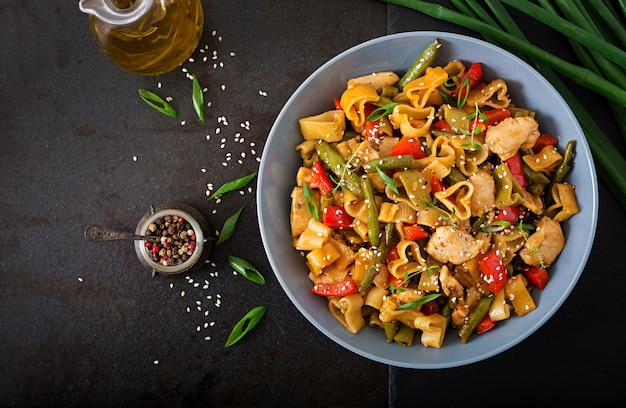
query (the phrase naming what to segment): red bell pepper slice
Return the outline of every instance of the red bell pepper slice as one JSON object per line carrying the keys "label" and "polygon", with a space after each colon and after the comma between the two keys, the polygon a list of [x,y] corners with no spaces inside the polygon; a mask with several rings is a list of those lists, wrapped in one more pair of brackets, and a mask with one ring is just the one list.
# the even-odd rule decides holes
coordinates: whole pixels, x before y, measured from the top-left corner
{"label": "red bell pepper slice", "polygon": [[397,278],[394,276],[390,274],[389,277],[389,288],[393,287],[396,288],[406,287],[408,284],[408,282],[401,278]]}
{"label": "red bell pepper slice", "polygon": [[522,189],[526,189],[526,180],[524,175],[523,162],[520,153],[516,151],[516,154],[510,158],[505,161],[515,181],[519,184]]}
{"label": "red bell pepper slice", "polygon": [[439,180],[435,175],[431,175],[431,190],[433,193],[440,192],[445,190],[445,187],[441,180]]}
{"label": "red bell pepper slice", "polygon": [[437,300],[431,300],[420,307],[420,311],[425,315],[427,316],[440,312],[440,310],[439,306],[436,301]]}
{"label": "red bell pepper slice", "polygon": [[396,247],[395,245],[390,248],[389,249],[386,255],[385,260],[385,261],[388,265],[391,261],[399,259],[400,257],[397,250],[397,245]]}
{"label": "red bell pepper slice", "polygon": [[[476,62],[472,64],[458,84],[455,93],[459,100],[465,100],[467,96],[467,92],[471,89],[475,87],[480,81],[482,77],[482,66],[480,62]],[[469,88],[463,85],[467,78],[469,81]]]}
{"label": "red bell pepper slice", "polygon": [[492,251],[484,256],[478,263],[479,270],[481,271],[483,280],[487,283],[492,293],[497,294],[505,285],[507,278],[507,271],[502,261],[496,252]]}
{"label": "red bell pepper slice", "polygon": [[353,217],[349,215],[343,207],[327,205],[323,208],[323,212],[322,219],[323,223],[329,227],[335,229],[347,229],[351,227],[353,221]]}
{"label": "red bell pepper slice", "polygon": [[511,224],[515,224],[520,217],[521,211],[519,206],[515,205],[516,206],[510,206],[505,208],[501,210],[498,210],[494,217],[494,221],[506,221]]}
{"label": "red bell pepper slice", "polygon": [[351,279],[342,282],[336,283],[320,283],[313,285],[312,292],[321,296],[331,297],[338,296],[347,296],[358,292],[358,287],[356,283]]}
{"label": "red bell pepper slice", "polygon": [[549,146],[557,146],[559,142],[555,138],[548,134],[540,134],[533,147],[532,148],[533,152],[536,153],[540,152],[544,147]]}
{"label": "red bell pepper slice", "polygon": [[431,129],[437,130],[450,133],[453,133],[453,130],[445,120],[441,119],[436,122],[435,122],[431,125]]}
{"label": "red bell pepper slice", "polygon": [[324,170],[322,165],[320,161],[315,161],[310,169],[311,179],[309,183],[309,187],[318,188],[323,196],[329,196],[334,188],[334,186],[332,182]]}
{"label": "red bell pepper slice", "polygon": [[[507,118],[512,116],[509,107],[505,108],[493,109],[482,112],[481,113],[487,118],[486,123],[489,126],[497,124]],[[478,122],[484,122],[482,119]]]}
{"label": "red bell pepper slice", "polygon": [[549,276],[547,272],[546,268],[542,267],[538,265],[530,266],[524,270],[524,274],[530,283],[536,288],[540,290],[543,290],[547,284],[549,280]]}
{"label": "red bell pepper slice", "polygon": [[363,126],[362,134],[366,140],[374,140],[378,138],[380,126],[381,126],[381,122],[380,120],[376,120],[376,121],[369,122],[365,122]]}
{"label": "red bell pepper slice", "polygon": [[415,159],[419,159],[423,158],[427,156],[423,146],[419,138],[409,137],[402,137],[391,150],[390,155],[393,156],[406,155],[411,154]]}
{"label": "red bell pepper slice", "polygon": [[403,225],[402,228],[404,239],[409,240],[417,240],[422,239],[428,237],[428,232],[419,225],[415,224],[416,225]]}
{"label": "red bell pepper slice", "polygon": [[490,318],[489,314],[486,314],[477,325],[476,328],[476,333],[481,334],[495,327],[495,322]]}
{"label": "red bell pepper slice", "polygon": [[333,101],[334,106],[336,110],[343,110],[343,109],[340,102],[340,98],[334,98]]}

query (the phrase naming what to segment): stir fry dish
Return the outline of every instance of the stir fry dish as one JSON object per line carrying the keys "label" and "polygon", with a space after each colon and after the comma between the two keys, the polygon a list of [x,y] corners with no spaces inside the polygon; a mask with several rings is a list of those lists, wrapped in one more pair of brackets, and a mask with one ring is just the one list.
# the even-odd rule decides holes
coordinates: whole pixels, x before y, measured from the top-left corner
{"label": "stir fry dish", "polygon": [[567,243],[561,224],[579,212],[573,186],[565,180],[574,160],[575,141],[561,145],[558,136],[542,133],[535,112],[512,102],[505,78],[484,78],[480,61],[464,62],[455,59],[443,65],[433,65],[441,44],[435,39],[402,76],[395,72],[377,72],[348,80],[344,91],[329,103],[329,110],[299,120],[302,139],[295,148],[302,160],[291,196],[290,221],[294,247],[305,257],[313,293],[327,298],[329,311],[348,332],[356,334],[367,326],[381,330],[381,339],[410,347],[417,335],[424,346],[441,348],[447,331],[456,331],[463,345],[472,334],[495,330],[512,316],[524,316],[538,308],[531,294],[549,285],[550,269]]}

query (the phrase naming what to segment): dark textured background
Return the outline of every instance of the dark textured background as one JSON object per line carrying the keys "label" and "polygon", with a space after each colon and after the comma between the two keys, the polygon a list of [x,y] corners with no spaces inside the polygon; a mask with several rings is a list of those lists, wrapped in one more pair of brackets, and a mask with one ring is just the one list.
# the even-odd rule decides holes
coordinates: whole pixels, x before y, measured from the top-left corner
{"label": "dark textured background", "polygon": [[[256,220],[254,182],[245,194],[228,194],[219,202],[207,200],[206,190],[256,170],[267,134],[283,103],[305,78],[328,59],[360,42],[396,31],[431,29],[479,35],[376,0],[326,0],[204,1],[205,30],[194,62],[182,64],[208,88],[205,99],[212,102],[203,125],[196,120],[190,98],[192,85],[180,69],[158,77],[137,77],[119,70],[99,53],[91,38],[86,15],[78,11],[78,1],[0,0],[0,20],[5,40],[0,47],[0,347],[0,406],[377,406],[468,401],[484,402],[482,393],[471,399],[472,392],[486,389],[489,396],[503,402],[512,387],[517,387],[515,400],[536,398],[537,391],[545,391],[550,399],[567,405],[586,400],[610,401],[622,394],[611,371],[624,363],[620,315],[625,269],[616,251],[624,249],[625,213],[600,183],[600,213],[597,237],[587,268],[568,301],[546,325],[521,344],[493,359],[456,369],[422,371],[392,368],[367,360],[333,343],[306,321],[291,304],[274,277],[264,254]],[[216,230],[241,206],[245,206],[236,234],[211,255],[211,263],[191,276],[153,277],[139,264],[130,242],[90,243],[83,238],[83,229],[92,222],[132,231],[151,204],[180,200],[201,210]],[[251,334],[231,349],[222,348],[231,328],[250,308],[268,303],[268,313]],[[158,114],[138,99],[139,87],[172,97],[180,116],[178,121]],[[233,274],[225,256],[241,256],[257,266],[269,281],[263,288]],[[576,89],[611,134],[616,128],[601,102],[585,91]],[[536,39],[563,53],[563,38],[527,26]],[[249,120],[250,131],[239,126]],[[451,384],[460,394],[451,396]],[[223,115],[229,124],[217,123]],[[230,151],[232,159],[222,166]]]}

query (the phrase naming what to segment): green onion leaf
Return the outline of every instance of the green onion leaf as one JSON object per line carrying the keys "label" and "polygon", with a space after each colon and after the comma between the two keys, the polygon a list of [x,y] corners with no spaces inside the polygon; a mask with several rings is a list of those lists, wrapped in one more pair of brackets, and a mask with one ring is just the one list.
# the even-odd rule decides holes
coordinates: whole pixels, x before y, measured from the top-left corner
{"label": "green onion leaf", "polygon": [[386,174],[377,166],[375,166],[377,173],[385,185],[389,187],[395,194],[399,194],[399,192],[396,184],[393,179]]}
{"label": "green onion leaf", "polygon": [[486,224],[480,227],[480,230],[487,233],[492,232],[498,232],[502,231],[507,228],[510,227],[511,223],[509,221],[505,221],[501,220],[502,221],[494,221]]}
{"label": "green onion leaf", "polygon": [[466,77],[462,81],[459,89],[459,93],[457,97],[457,107],[461,109],[464,105],[466,101],[469,94],[470,88],[470,79]]}
{"label": "green onion leaf", "polygon": [[318,208],[313,194],[306,182],[303,182],[302,185],[304,195],[306,203],[307,210],[311,217],[318,221],[320,220],[320,216]]}
{"label": "green onion leaf", "polygon": [[441,294],[439,293],[433,293],[435,294],[430,294],[411,302],[406,303],[401,305],[396,308],[396,310],[407,310],[416,308],[425,304],[432,300],[433,300],[441,296]]}
{"label": "green onion leaf", "polygon": [[247,260],[234,256],[228,256],[227,259],[231,267],[237,272],[249,280],[253,282],[261,285],[265,285],[265,279],[263,275],[251,264]]}
{"label": "green onion leaf", "polygon": [[154,93],[143,89],[139,89],[139,94],[141,98],[145,102],[154,109],[166,115],[175,118],[179,117],[176,111],[170,104]]}
{"label": "green onion leaf", "polygon": [[218,198],[218,197],[229,192],[235,191],[246,186],[257,174],[257,172],[254,172],[249,175],[242,177],[224,184],[209,197],[209,200]]}
{"label": "green onion leaf", "polygon": [[195,74],[192,77],[192,97],[194,110],[195,110],[199,119],[203,123],[205,123],[204,112],[204,95],[203,91]]}
{"label": "green onion leaf", "polygon": [[219,245],[227,240],[232,236],[234,232],[239,218],[244,208],[243,205],[236,213],[232,215],[226,220],[218,237],[217,241],[215,245]]}
{"label": "green onion leaf", "polygon": [[225,348],[232,346],[240,340],[249,332],[255,327],[265,314],[268,306],[264,305],[262,306],[258,306],[252,309],[235,325],[230,334],[225,344]]}
{"label": "green onion leaf", "polygon": [[373,122],[378,120],[391,114],[393,110],[399,103],[395,102],[390,103],[386,104],[377,108],[366,118],[366,122]]}

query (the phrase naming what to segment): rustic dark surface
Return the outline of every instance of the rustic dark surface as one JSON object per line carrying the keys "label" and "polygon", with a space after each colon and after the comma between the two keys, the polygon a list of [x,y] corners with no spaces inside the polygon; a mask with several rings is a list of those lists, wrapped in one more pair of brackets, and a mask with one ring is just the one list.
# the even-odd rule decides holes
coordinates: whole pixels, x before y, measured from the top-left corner
{"label": "rustic dark surface", "polygon": [[[615,376],[609,375],[625,361],[620,336],[621,293],[626,289],[618,250],[624,250],[625,212],[600,182],[600,215],[595,245],[584,274],[569,299],[547,324],[515,348],[490,360],[455,369],[421,371],[395,368],[369,361],[339,346],[317,331],[293,306],[274,277],[263,250],[256,220],[254,183],[244,194],[229,194],[219,202],[207,200],[206,190],[256,170],[267,134],[283,103],[305,78],[328,59],[358,43],[395,31],[438,30],[480,35],[377,0],[261,1],[203,1],[206,27],[193,61],[182,65],[208,88],[205,99],[212,102],[203,125],[197,121],[191,103],[191,83],[180,69],[158,77],[142,77],[123,72],[100,55],[91,38],[86,15],[78,11],[78,1],[1,0],[0,19],[6,38],[0,50],[0,247],[0,406],[362,406],[413,406],[424,403],[505,401],[512,387],[516,387],[515,400],[537,401],[540,394],[567,407],[583,401],[613,401],[622,394]],[[151,204],[178,200],[199,208],[216,230],[241,206],[245,206],[236,234],[211,255],[211,263],[190,276],[154,277],[140,265],[130,242],[88,243],[82,230],[92,222],[132,231]],[[268,313],[251,334],[231,349],[222,347],[232,327],[250,308],[268,303]],[[176,120],[157,114],[137,97],[139,87],[170,96],[181,117]],[[269,282],[263,288],[233,274],[225,256],[241,256],[257,266]],[[616,125],[606,113],[606,105],[589,93],[574,87],[609,133],[616,133]],[[529,30],[558,52],[564,52],[563,39],[552,33]],[[453,397],[451,385],[461,394]],[[249,130],[239,126],[249,120]]]}

